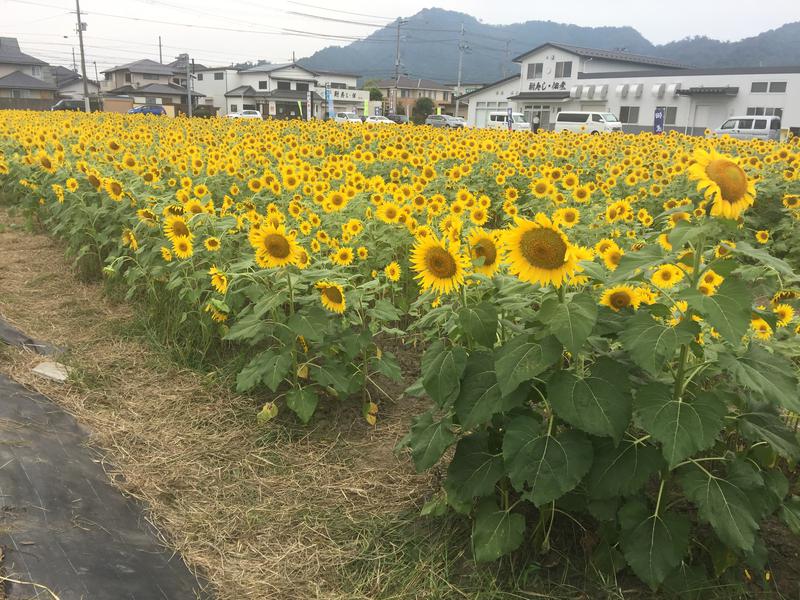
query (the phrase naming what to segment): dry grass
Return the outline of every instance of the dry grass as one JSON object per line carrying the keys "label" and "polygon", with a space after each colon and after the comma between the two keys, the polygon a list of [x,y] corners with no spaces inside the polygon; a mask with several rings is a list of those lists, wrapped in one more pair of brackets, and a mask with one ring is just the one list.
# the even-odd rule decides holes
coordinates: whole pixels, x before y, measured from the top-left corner
{"label": "dry grass", "polygon": [[134,316],[130,307],[104,299],[100,285],[78,283],[62,250],[50,237],[23,232],[9,214],[0,210],[0,258],[0,315],[30,335],[68,349],[61,360],[76,369],[71,381],[63,386],[43,381],[29,372],[39,359],[30,353],[7,349],[0,356],[0,370],[57,401],[91,429],[91,444],[100,451],[109,476],[123,491],[148,505],[148,516],[163,535],[165,544],[175,549],[212,584],[219,598],[241,599],[287,598],[434,597],[423,591],[447,584],[438,558],[419,553],[407,574],[392,573],[394,559],[404,560],[410,549],[393,541],[407,539],[407,528],[418,530],[423,540],[434,534],[412,516],[433,487],[427,476],[416,476],[406,460],[395,458],[392,449],[408,428],[408,416],[420,408],[388,405],[376,429],[367,426],[353,409],[330,409],[309,430],[295,426],[291,420],[256,426],[257,401],[236,395],[215,375],[180,369],[128,333]]}

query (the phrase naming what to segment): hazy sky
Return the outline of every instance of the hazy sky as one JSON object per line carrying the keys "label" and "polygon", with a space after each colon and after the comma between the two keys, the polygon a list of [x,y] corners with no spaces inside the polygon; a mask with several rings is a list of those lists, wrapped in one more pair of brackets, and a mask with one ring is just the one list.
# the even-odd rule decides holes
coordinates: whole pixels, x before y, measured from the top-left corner
{"label": "hazy sky", "polygon": [[[158,59],[158,35],[162,35],[164,63],[172,60],[178,53],[187,51],[197,61],[211,66],[259,58],[275,61],[289,60],[294,50],[298,59],[328,45],[342,45],[369,34],[398,16],[409,16],[432,4],[415,0],[377,0],[370,2],[351,0],[279,0],[268,2],[250,0],[80,0],[88,28],[85,35],[89,75],[93,77],[93,61],[100,70],[144,57]],[[581,0],[541,2],[510,0],[492,3],[487,0],[436,0],[434,6],[468,13],[488,24],[506,24],[531,20],[546,20],[588,26],[633,26],[655,44],[695,35],[705,35],[722,40],[738,40],[800,19],[799,0],[764,0],[755,8],[740,8],[726,0],[675,0],[656,2],[641,0]],[[78,50],[75,29],[75,0],[0,0],[0,36],[18,37],[23,51],[55,64],[72,65],[72,49]],[[359,21],[368,25],[357,25],[330,20]],[[290,36],[286,30],[303,33]]]}

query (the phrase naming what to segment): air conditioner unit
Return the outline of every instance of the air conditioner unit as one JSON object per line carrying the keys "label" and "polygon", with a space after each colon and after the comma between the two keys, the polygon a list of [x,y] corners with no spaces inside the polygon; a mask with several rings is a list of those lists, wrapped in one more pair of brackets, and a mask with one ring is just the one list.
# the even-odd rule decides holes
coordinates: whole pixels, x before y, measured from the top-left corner
{"label": "air conditioner unit", "polygon": [[588,100],[593,99],[595,92],[595,87],[597,87],[593,85],[589,85],[584,88],[583,93],[583,98]]}
{"label": "air conditioner unit", "polygon": [[675,83],[673,84],[669,84],[667,87],[666,92],[667,96],[672,97],[678,96],[678,92],[681,88],[681,84],[679,83]]}
{"label": "air conditioner unit", "polygon": [[628,94],[629,86],[628,84],[621,84],[616,86],[616,94],[623,98],[627,98]]}
{"label": "air conditioner unit", "polygon": [[643,84],[633,84],[631,87],[631,92],[635,98],[640,98],[642,95],[643,88]]}
{"label": "air conditioner unit", "polygon": [[606,84],[602,84],[604,85],[597,86],[597,92],[599,99],[605,100],[607,96],[608,92],[608,87],[610,87]]}
{"label": "air conditioner unit", "polygon": [[663,84],[656,84],[652,86],[652,94],[658,98],[663,98],[664,96],[666,85],[662,83]]}
{"label": "air conditioner unit", "polygon": [[571,88],[570,93],[570,97],[573,98],[580,98],[583,90],[583,86],[581,85],[576,85]]}

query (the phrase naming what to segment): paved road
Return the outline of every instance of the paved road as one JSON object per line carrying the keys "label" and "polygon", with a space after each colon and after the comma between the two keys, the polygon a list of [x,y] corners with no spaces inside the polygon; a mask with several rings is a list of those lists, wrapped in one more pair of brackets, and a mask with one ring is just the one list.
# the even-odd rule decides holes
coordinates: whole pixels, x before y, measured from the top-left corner
{"label": "paved road", "polygon": [[[212,598],[200,590],[200,585],[178,556],[164,550],[143,518],[141,507],[126,498],[111,484],[92,451],[86,447],[86,433],[76,421],[46,397],[29,391],[0,374],[0,543],[3,553],[0,569],[2,577],[46,585],[62,600],[187,600]],[[51,595],[40,588],[5,581],[5,596],[0,588],[0,599],[51,599]]]}

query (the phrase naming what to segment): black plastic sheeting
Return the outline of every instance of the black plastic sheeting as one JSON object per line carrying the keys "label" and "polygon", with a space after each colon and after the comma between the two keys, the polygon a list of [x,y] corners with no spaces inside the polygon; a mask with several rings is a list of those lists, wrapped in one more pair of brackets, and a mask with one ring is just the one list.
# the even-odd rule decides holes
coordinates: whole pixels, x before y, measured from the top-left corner
{"label": "black plastic sheeting", "polygon": [[42,355],[52,356],[59,353],[60,349],[45,343],[33,339],[0,318],[0,340],[10,345],[17,346],[27,349]]}
{"label": "black plastic sheeting", "polygon": [[160,545],[151,526],[144,520],[141,507],[125,497],[114,487],[86,444],[87,435],[75,419],[45,397],[30,391],[0,374],[0,543],[4,553],[0,573],[5,579],[6,598],[17,600],[25,598],[50,599],[51,595],[41,588],[8,582],[12,579],[48,586],[61,600],[186,600],[211,598],[180,558]]}

